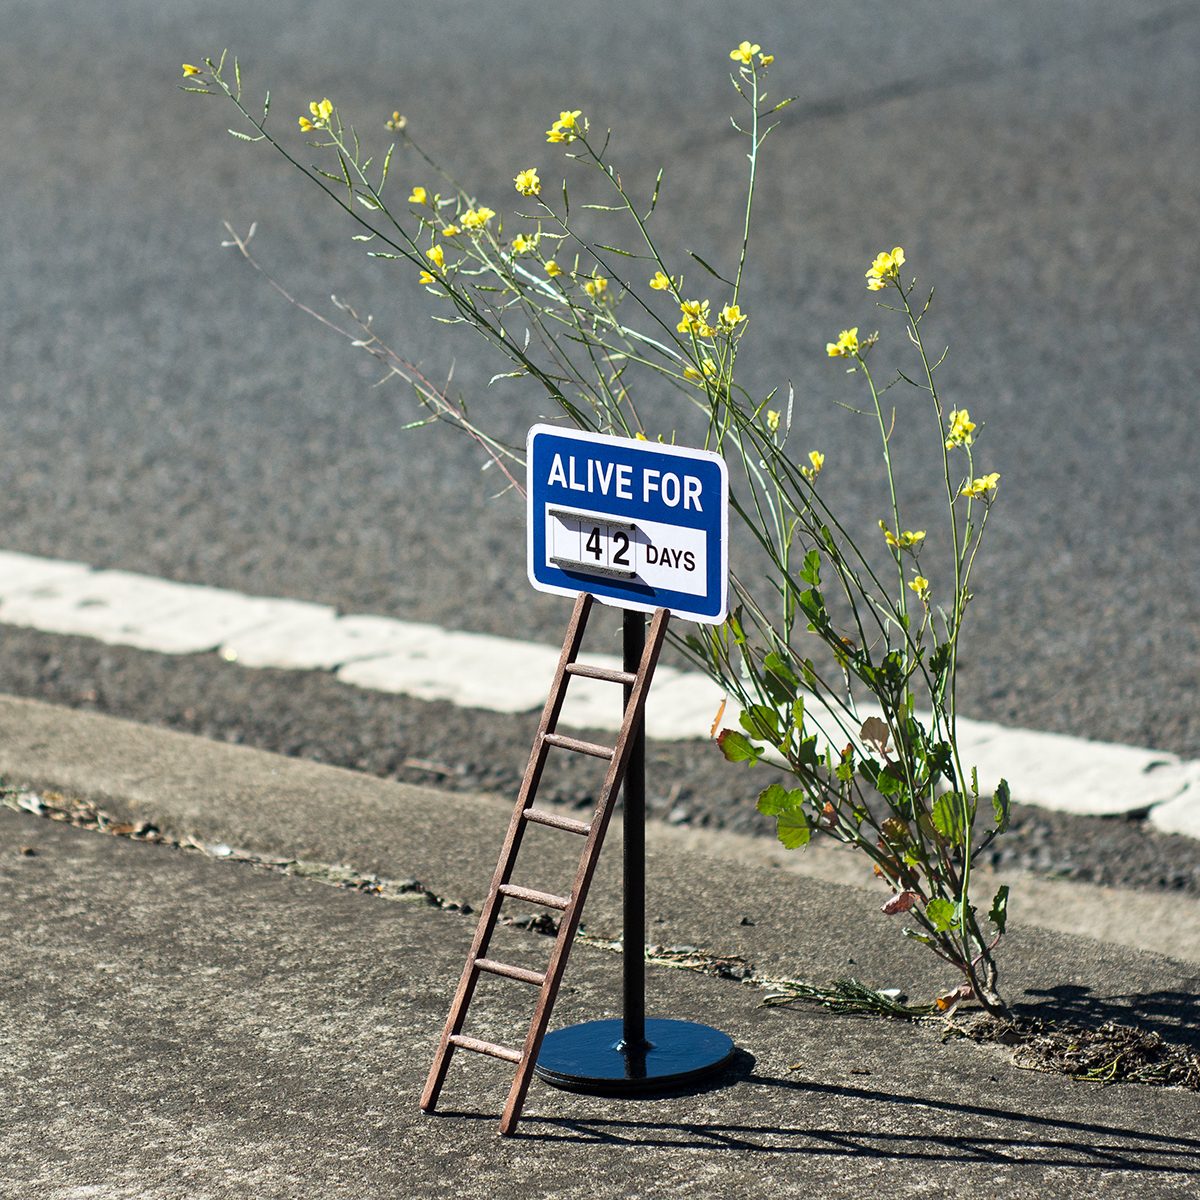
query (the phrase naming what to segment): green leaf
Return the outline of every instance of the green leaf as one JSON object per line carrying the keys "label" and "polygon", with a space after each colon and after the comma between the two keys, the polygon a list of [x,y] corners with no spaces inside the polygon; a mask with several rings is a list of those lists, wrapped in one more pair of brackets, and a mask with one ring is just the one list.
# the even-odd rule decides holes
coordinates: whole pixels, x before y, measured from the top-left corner
{"label": "green leaf", "polygon": [[997,832],[1002,833],[1008,828],[1010,814],[1011,800],[1009,785],[1006,780],[1002,778],[993,796],[993,812]]}
{"label": "green leaf", "polygon": [[873,783],[882,796],[892,796],[902,791],[905,787],[905,781],[890,765],[885,765],[878,773]]}
{"label": "green leaf", "polygon": [[818,764],[817,738],[815,734],[801,740],[798,748],[794,757],[794,762],[801,766],[813,767]]}
{"label": "green leaf", "polygon": [[776,829],[778,839],[787,849],[798,849],[808,844],[811,837],[811,828],[806,816],[801,809],[797,808],[778,815]]}
{"label": "green leaf", "polygon": [[1002,885],[995,895],[988,916],[991,922],[1002,935],[1005,931],[1007,916],[1007,906],[1009,891],[1009,885]]}
{"label": "green leaf", "polygon": [[946,932],[952,930],[957,924],[958,919],[957,906],[947,899],[941,898],[936,898],[929,901],[925,908],[925,914],[937,932]]}
{"label": "green leaf", "polygon": [[950,792],[942,795],[934,802],[931,815],[933,823],[938,832],[953,845],[961,845],[964,839],[964,827],[962,805],[962,796],[958,793]]}
{"label": "green leaf", "polygon": [[811,837],[811,828],[803,809],[805,794],[802,789],[785,790],[780,784],[772,784],[759,795],[757,806],[759,811],[766,815],[776,817],[777,835],[781,843],[788,849],[797,849],[807,844]]}
{"label": "green leaf", "polygon": [[820,583],[820,551],[813,549],[806,553],[800,574],[800,578],[814,587],[818,587]]}
{"label": "green leaf", "polygon": [[764,738],[774,743],[780,741],[779,717],[775,710],[765,705],[752,705],[740,714],[739,721],[745,731],[753,738]]}
{"label": "green leaf", "polygon": [[727,761],[734,762],[747,762],[752,765],[762,757],[762,747],[755,745],[743,734],[731,729],[723,729],[717,738],[718,746]]}
{"label": "green leaf", "polygon": [[761,683],[769,698],[774,704],[782,708],[791,704],[796,692],[796,684],[789,684],[768,669],[762,674]]}
{"label": "green leaf", "polygon": [[798,686],[799,680],[795,673],[787,662],[776,652],[772,651],[765,656],[763,663],[766,670],[794,688]]}
{"label": "green leaf", "polygon": [[950,643],[942,643],[935,648],[929,659],[929,666],[931,673],[935,678],[941,676],[949,665],[952,647]]}
{"label": "green leaf", "polygon": [[798,598],[798,602],[802,610],[814,624],[822,624],[826,614],[822,593],[813,587],[802,592]]}
{"label": "green leaf", "polygon": [[725,625],[733,639],[735,644],[740,645],[744,644],[746,639],[740,618],[742,610],[740,606],[728,614],[726,620]]}
{"label": "green leaf", "polygon": [[929,742],[925,755],[927,767],[931,778],[940,775],[953,785],[954,780],[952,748],[948,742]]}
{"label": "green leaf", "polygon": [[788,798],[789,794],[788,790],[778,783],[773,783],[763,790],[759,795],[757,802],[757,810],[767,816],[776,816],[787,808],[789,804]]}

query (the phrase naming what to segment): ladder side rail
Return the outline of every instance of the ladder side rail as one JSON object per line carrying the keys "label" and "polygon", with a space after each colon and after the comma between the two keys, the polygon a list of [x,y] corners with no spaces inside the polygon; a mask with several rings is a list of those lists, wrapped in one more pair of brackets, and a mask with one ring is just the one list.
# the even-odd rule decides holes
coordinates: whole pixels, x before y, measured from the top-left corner
{"label": "ladder side rail", "polygon": [[615,748],[571,893],[571,903],[563,914],[534,1017],[522,1051],[522,1056],[501,1118],[500,1133],[509,1135],[515,1131],[532,1076],[533,1070],[565,969],[566,960],[581,918],[585,899],[598,862],[600,849],[633,746],[635,732],[643,716],[649,688],[665,637],[670,614],[668,609],[657,609],[654,614]]}
{"label": "ladder side rail", "polygon": [[573,609],[554,676],[513,813],[459,983],[453,999],[420,1102],[420,1108],[428,1113],[434,1110],[447,1074],[454,1048],[450,1038],[460,1035],[478,980],[477,959],[485,957],[497,921],[502,900],[499,888],[508,882],[525,830],[524,810],[534,794],[543,771],[549,747],[544,738],[546,732],[555,728],[564,701],[568,677],[567,666],[577,657],[593,601],[591,594],[580,592]]}

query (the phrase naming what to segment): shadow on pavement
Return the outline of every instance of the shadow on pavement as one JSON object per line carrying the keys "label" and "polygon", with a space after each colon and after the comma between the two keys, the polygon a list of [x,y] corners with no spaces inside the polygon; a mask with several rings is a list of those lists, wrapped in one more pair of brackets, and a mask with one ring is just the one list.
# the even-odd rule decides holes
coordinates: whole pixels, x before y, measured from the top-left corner
{"label": "shadow on pavement", "polygon": [[1122,1024],[1154,1028],[1169,1042],[1200,1048],[1200,978],[1195,993],[1177,990],[1109,995],[1097,994],[1089,987],[1078,985],[1060,985],[1046,989],[1029,988],[1016,1006],[1020,1015],[1071,1023],[1090,1028],[1112,1021]]}
{"label": "shadow on pavement", "polygon": [[[994,1108],[842,1086],[750,1075],[736,1081],[743,1088],[791,1091],[819,1100],[859,1102],[875,1106],[875,1117],[859,1124],[830,1121],[815,1125],[794,1125],[666,1122],[650,1120],[526,1116],[517,1135],[531,1141],[819,1156],[877,1160],[1012,1164],[1108,1171],[1119,1170],[1190,1175],[1200,1172],[1200,1139]],[[912,1126],[940,1113],[958,1119],[953,1131]],[[962,1118],[977,1117],[988,1131],[975,1134],[961,1130]],[[494,1114],[445,1112],[443,1116],[494,1122]],[[910,1127],[899,1131],[886,1127],[902,1123]],[[1009,1135],[997,1123],[1011,1123]]]}

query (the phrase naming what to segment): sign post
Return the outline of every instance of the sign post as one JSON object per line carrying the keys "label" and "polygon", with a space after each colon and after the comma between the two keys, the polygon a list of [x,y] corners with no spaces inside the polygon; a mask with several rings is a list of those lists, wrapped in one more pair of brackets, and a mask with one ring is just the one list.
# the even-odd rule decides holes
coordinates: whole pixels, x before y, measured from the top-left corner
{"label": "sign post", "polygon": [[[604,603],[623,608],[623,670],[632,678],[645,646],[645,613],[666,607],[672,615],[703,623],[719,624],[726,616],[728,567],[727,542],[728,484],[724,460],[708,452],[539,425],[530,430],[528,442],[528,575],[535,589],[574,597],[583,590]],[[721,1069],[733,1054],[733,1041],[721,1031],[693,1022],[645,1016],[645,728],[638,726],[624,782],[623,1019],[591,1021],[547,1033],[542,1043],[534,1072],[549,1083],[569,1090],[616,1095],[662,1091],[696,1081]],[[626,705],[633,685],[625,684]]]}

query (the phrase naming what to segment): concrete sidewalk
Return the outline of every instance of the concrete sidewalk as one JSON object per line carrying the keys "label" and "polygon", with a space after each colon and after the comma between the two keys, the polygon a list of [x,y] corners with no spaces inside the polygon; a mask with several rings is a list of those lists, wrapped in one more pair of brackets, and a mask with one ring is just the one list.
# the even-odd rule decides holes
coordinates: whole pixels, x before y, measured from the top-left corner
{"label": "concrete sidewalk", "polygon": [[[934,1028],[761,1006],[761,991],[727,980],[651,967],[647,978],[651,1014],[703,1020],[731,1033],[743,1053],[719,1088],[659,1100],[621,1101],[561,1093],[535,1082],[518,1139],[498,1139],[495,1124],[509,1076],[506,1065],[459,1054],[435,1118],[417,1112],[417,1098],[475,918],[423,902],[390,902],[204,855],[80,831],[25,813],[0,812],[0,1103],[0,1197],[81,1200],[329,1196],[826,1196],[885,1189],[890,1196],[1192,1195],[1200,1167],[1200,1101],[1193,1092],[1126,1085],[1105,1089],[1014,1068],[1005,1049],[940,1039]],[[440,896],[476,904],[487,886],[508,802],[440,794],[43,705],[0,704],[0,769],[8,781],[60,786],[160,828],[273,856],[344,864],[391,879],[417,879]],[[948,980],[881,915],[873,892],[660,843],[650,851],[650,938],[744,957],[756,972],[824,981],[845,974],[927,995]],[[1003,958],[1008,993],[1023,1011],[1078,1020],[1137,1020],[1178,1041],[1196,1037],[1200,967],[1137,950],[1017,922]],[[618,1015],[619,958],[591,945],[576,946],[553,1024]],[[490,979],[472,1011],[472,1031],[508,1041],[529,1019],[529,989]],[[619,858],[609,846],[585,918],[591,934],[619,932]],[[565,862],[552,837],[531,844],[522,880],[553,888]],[[545,937],[506,928],[504,950],[530,963],[549,949]]]}

